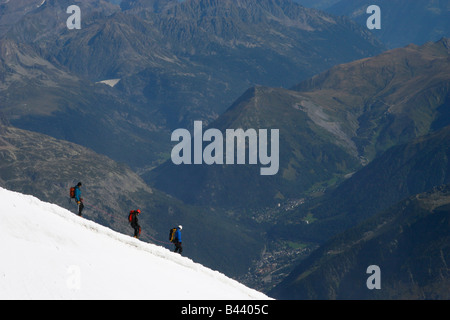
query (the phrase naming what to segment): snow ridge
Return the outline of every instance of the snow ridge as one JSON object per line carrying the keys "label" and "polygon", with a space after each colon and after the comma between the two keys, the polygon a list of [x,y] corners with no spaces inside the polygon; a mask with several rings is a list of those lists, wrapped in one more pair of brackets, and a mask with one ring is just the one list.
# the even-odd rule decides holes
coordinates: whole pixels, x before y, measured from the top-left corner
{"label": "snow ridge", "polygon": [[195,300],[226,300],[269,299],[267,296],[219,273],[161,247],[143,242],[77,216],[69,211],[53,204],[43,202],[36,198],[0,188],[0,250],[1,254],[0,271],[0,299],[145,299],[160,300],[164,299]]}

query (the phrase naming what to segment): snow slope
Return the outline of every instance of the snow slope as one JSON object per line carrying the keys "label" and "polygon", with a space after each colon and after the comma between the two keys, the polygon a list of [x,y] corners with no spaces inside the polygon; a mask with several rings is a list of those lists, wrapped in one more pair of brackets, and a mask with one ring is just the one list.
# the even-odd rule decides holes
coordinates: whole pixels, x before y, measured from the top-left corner
{"label": "snow slope", "polygon": [[171,299],[188,300],[268,299],[268,297],[229,278],[164,248],[142,242],[126,235],[121,234],[88,220],[81,218],[58,206],[40,201],[36,198],[0,188],[0,299]]}

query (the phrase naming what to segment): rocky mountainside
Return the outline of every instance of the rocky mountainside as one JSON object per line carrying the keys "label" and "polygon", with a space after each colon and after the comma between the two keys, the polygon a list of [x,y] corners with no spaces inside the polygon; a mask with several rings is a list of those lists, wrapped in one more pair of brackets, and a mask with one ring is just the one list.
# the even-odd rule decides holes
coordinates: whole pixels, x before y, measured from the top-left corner
{"label": "rocky mountainside", "polygon": [[[17,0],[13,1],[3,0],[0,3],[1,8],[0,17],[0,24],[2,32],[0,36],[13,37],[21,42],[34,43],[42,46],[44,42],[60,35],[67,28],[66,23],[67,19],[70,15],[66,12],[69,6],[74,5],[73,1],[67,0]],[[77,0],[76,5],[82,8],[82,18],[86,18],[93,15],[109,15],[118,10],[118,7],[104,0]]]}
{"label": "rocky mountainside", "polygon": [[2,186],[12,190],[20,190],[29,194],[33,194],[41,199],[49,200],[74,212],[76,211],[76,206],[73,201],[69,202],[68,189],[81,180],[84,185],[83,192],[87,206],[94,206],[86,211],[90,218],[123,232],[127,229],[126,220],[120,219],[119,212],[127,212],[127,207],[144,207],[144,202],[135,195],[141,194],[153,198],[153,190],[146,185],[137,175],[124,165],[119,165],[110,159],[81,146],[61,140],[57,140],[48,136],[3,125],[1,137],[1,170],[0,179]]}
{"label": "rocky mountainside", "polygon": [[[405,144],[399,145],[391,148],[372,161],[372,162],[335,188],[329,190],[323,196],[306,203],[295,210],[280,216],[278,225],[272,228],[273,237],[278,238],[286,234],[295,234],[299,241],[313,241],[322,243],[334,235],[358,224],[407,197],[430,190],[434,187],[450,183],[450,125],[432,134],[415,139]],[[304,223],[308,220],[314,223]]]}
{"label": "rocky mountainside", "polygon": [[[370,5],[377,5],[381,8],[381,30],[373,30],[373,34],[377,37],[390,48],[396,48],[405,46],[411,43],[421,45],[429,41],[436,41],[443,37],[450,37],[450,4],[448,1],[432,0],[419,0],[415,1],[401,0],[392,1],[386,0],[371,1]],[[366,13],[368,5],[367,2],[360,0],[341,0],[325,10],[331,14],[344,15],[352,19],[361,25],[366,27],[366,22],[370,15]]]}
{"label": "rocky mountainside", "polygon": [[404,48],[388,51],[376,57],[357,61],[335,67],[300,84],[293,88],[309,98],[309,103],[340,119],[342,129],[354,143],[359,155],[371,160],[379,151],[383,151],[395,144],[406,142],[415,137],[448,125],[449,71],[450,40],[445,38],[435,42],[430,42],[420,47],[413,45]]}
{"label": "rocky mountainside", "polygon": [[[92,83],[75,75],[57,63],[52,63],[42,57],[33,46],[21,43],[9,39],[0,40],[0,71],[2,69],[0,87],[0,109],[9,120],[15,126],[50,135],[56,138],[67,140],[86,146],[119,161],[126,162],[133,166],[147,164],[158,160],[167,148],[162,145],[163,139],[168,133],[155,122],[148,121],[144,124],[140,119],[144,118],[142,112],[112,89],[105,85]],[[139,154],[135,152],[136,148],[140,150]],[[128,157],[133,153],[135,157]],[[149,113],[144,113],[147,118]]]}
{"label": "rocky mountainside", "polygon": [[[227,129],[244,129],[261,128],[270,130],[279,128],[279,172],[272,176],[261,176],[260,171],[263,165],[176,165],[170,160],[143,177],[144,179],[158,188],[190,203],[214,205],[241,209],[270,205],[301,195],[313,187],[316,183],[328,181],[340,175],[344,175],[360,165],[358,158],[334,139],[334,135],[310,120],[309,113],[303,111],[301,105],[303,97],[300,93],[283,89],[256,87],[249,90],[231,107],[205,130],[211,127],[225,133]],[[332,119],[328,119],[325,113],[321,115],[333,126]]]}
{"label": "rocky mountainside", "polygon": [[11,27],[13,25],[22,19],[26,15],[37,8],[41,3],[42,5],[42,0],[17,0],[13,1],[7,0],[0,0],[0,36],[3,36]]}
{"label": "rocky mountainside", "polygon": [[375,57],[340,65],[301,83],[290,90],[261,87],[256,87],[248,91],[210,126],[224,132],[228,128],[264,128],[280,130],[280,171],[275,177],[262,177],[258,175],[259,166],[241,166],[175,165],[170,161],[153,171],[146,181],[155,181],[156,187],[193,203],[212,203],[241,207],[272,205],[287,199],[307,197],[314,190],[328,188],[371,161],[378,155],[394,145],[404,143],[450,124],[448,115],[450,85],[449,42],[447,38],[435,43],[392,50]]}
{"label": "rocky mountainside", "polygon": [[[330,66],[381,52],[382,46],[374,40],[366,30],[358,27],[348,19],[333,17],[318,11],[307,9],[286,0],[280,2],[247,0],[238,2],[229,0],[221,1],[189,0],[181,3],[165,0],[145,2],[142,6],[133,2],[131,8],[123,3],[121,12],[115,11],[97,2],[94,11],[92,4],[83,16],[83,29],[72,32],[60,28],[66,20],[60,13],[66,4],[47,1],[39,9],[31,12],[10,30],[8,37],[38,46],[49,60],[56,60],[77,75],[96,81],[115,78],[122,79],[118,88],[146,106],[156,108],[165,115],[171,124],[178,124],[183,115],[191,120],[211,116],[220,113],[251,85],[289,86]],[[46,16],[55,26],[40,32],[29,30]],[[329,45],[334,48],[332,52],[328,49]]]}
{"label": "rocky mountainside", "polygon": [[[266,253],[254,264],[255,272],[246,274],[244,278],[246,282],[267,291],[292,271],[295,266],[319,245],[325,245],[332,238],[371,219],[375,215],[386,210],[404,199],[450,183],[450,125],[432,134],[415,139],[408,143],[391,148],[346,180],[319,196],[319,191],[309,197],[287,201],[280,207],[274,207],[256,211],[255,219],[266,226],[268,243]],[[255,273],[261,276],[255,277]]]}
{"label": "rocky mountainside", "polygon": [[[192,125],[192,120],[207,119],[212,121],[210,109],[214,111],[215,116],[219,115],[245,91],[255,84],[267,86],[288,87],[330,66],[360,57],[371,56],[383,50],[381,45],[372,39],[364,29],[359,29],[348,20],[330,16],[318,11],[303,8],[289,1],[218,1],[190,0],[166,8],[156,14],[148,11],[140,12],[140,17],[155,24],[163,37],[162,43],[184,61],[183,68],[177,65],[175,70],[162,74],[151,69],[133,76],[128,80],[137,85],[148,76],[156,79],[141,90],[144,96],[155,105],[161,105],[161,99],[169,101],[160,110],[169,117],[174,114],[184,116],[182,125]],[[185,110],[195,112],[194,116],[189,116]],[[180,119],[176,118],[171,121],[179,123]],[[199,88],[203,88],[201,94],[197,94]],[[333,47],[332,53],[326,48]],[[121,84],[126,86],[127,80]],[[165,89],[169,85],[172,90]],[[161,84],[167,85],[161,89]]]}
{"label": "rocky mountainside", "polygon": [[[82,10],[82,29],[69,31],[64,24],[69,16],[65,11],[71,2],[49,0],[36,4],[34,0],[4,2],[2,14],[5,30],[1,43],[0,67],[1,109],[14,126],[50,135],[86,146],[115,160],[126,162],[135,170],[146,171],[168,158],[170,139],[169,130],[182,126],[190,129],[194,120],[212,121],[253,84],[276,86],[290,86],[332,65],[380,53],[383,48],[369,33],[347,19],[334,17],[318,11],[304,8],[289,1],[278,2],[249,0],[244,2],[191,0],[183,2],[164,0],[133,2],[131,7],[123,3],[122,8],[102,0],[78,2]],[[113,79],[116,85],[112,88],[96,82]]]}
{"label": "rocky mountainside", "polygon": [[[280,299],[438,299],[449,300],[450,271],[449,267],[450,251],[450,187],[447,185],[435,188],[431,191],[413,196],[389,208],[357,227],[349,230],[330,240],[306,259],[278,286],[269,293]],[[367,285],[371,272],[367,273],[368,266],[377,265],[380,269],[380,288],[370,290]]]}
{"label": "rocky mountainside", "polygon": [[369,5],[376,5],[380,7],[381,13],[381,29],[377,29],[371,30],[372,34],[381,40],[389,48],[396,48],[405,46],[411,43],[421,45],[429,41],[436,41],[443,37],[450,37],[450,3],[447,1],[431,0],[419,0],[415,1],[401,0],[392,1],[388,0],[375,0],[370,2],[359,0],[297,0],[295,1],[309,8],[317,8],[336,15],[342,15],[350,18],[365,28],[368,19],[371,15],[366,12]]}

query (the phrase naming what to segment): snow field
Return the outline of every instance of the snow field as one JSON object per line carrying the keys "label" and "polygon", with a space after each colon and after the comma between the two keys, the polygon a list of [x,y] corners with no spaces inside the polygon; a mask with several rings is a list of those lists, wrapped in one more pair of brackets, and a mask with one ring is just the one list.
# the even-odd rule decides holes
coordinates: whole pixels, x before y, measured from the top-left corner
{"label": "snow field", "polygon": [[80,217],[58,206],[40,201],[36,198],[0,188],[0,299],[141,299],[164,300],[172,299],[181,300],[226,300],[269,299],[266,295],[246,287],[218,272],[212,270],[159,246],[142,242]]}

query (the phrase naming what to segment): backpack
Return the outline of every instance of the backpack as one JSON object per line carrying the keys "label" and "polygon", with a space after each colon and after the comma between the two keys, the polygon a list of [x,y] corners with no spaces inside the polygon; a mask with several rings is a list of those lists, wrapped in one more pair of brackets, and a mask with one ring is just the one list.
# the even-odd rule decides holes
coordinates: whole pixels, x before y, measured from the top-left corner
{"label": "backpack", "polygon": [[71,187],[70,190],[70,198],[75,198],[75,187]]}
{"label": "backpack", "polygon": [[133,214],[134,216],[135,211],[132,210],[132,212],[131,210],[128,216],[128,219],[129,223],[132,223],[133,219]]}
{"label": "backpack", "polygon": [[175,237],[175,235],[177,228],[172,228],[171,230],[170,228],[169,234],[169,238],[170,242],[173,242]]}

